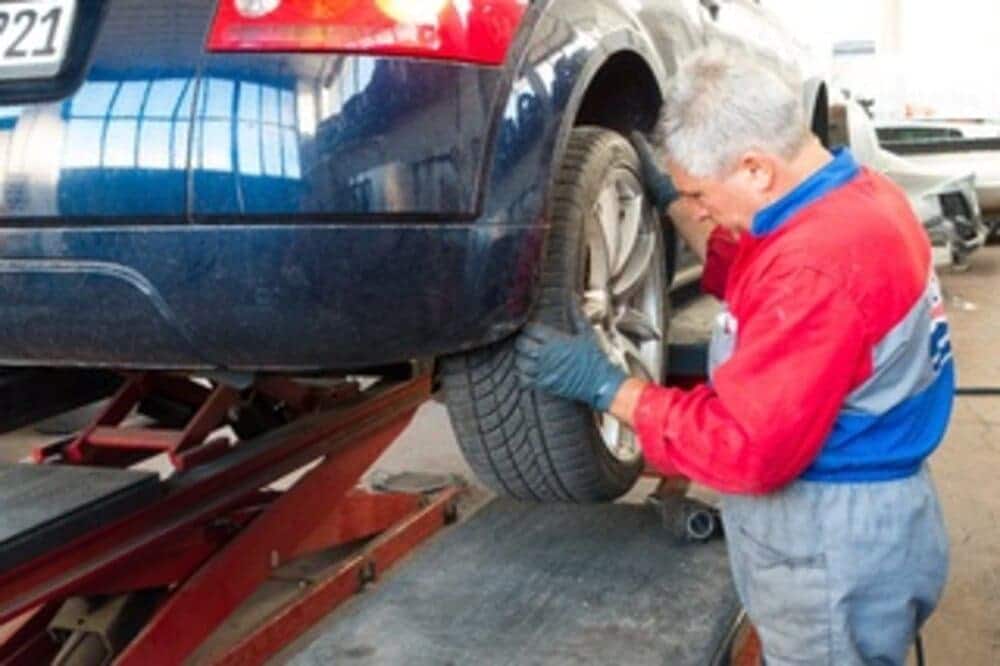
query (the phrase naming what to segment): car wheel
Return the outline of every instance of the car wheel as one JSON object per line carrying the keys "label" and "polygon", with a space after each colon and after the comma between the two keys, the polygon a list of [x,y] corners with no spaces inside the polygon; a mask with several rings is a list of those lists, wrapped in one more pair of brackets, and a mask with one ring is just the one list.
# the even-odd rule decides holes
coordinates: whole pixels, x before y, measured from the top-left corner
{"label": "car wheel", "polygon": [[[663,225],[642,194],[636,154],[627,139],[603,128],[583,127],[573,130],[564,159],[550,187],[550,227],[540,279],[540,294],[531,320],[571,330],[571,308],[581,307],[609,358],[633,375],[660,382],[665,374],[667,328],[669,321],[669,266]],[[611,416],[597,414],[581,405],[521,387],[515,365],[514,339],[508,339],[482,349],[444,359],[441,374],[447,407],[460,447],[477,476],[497,492],[526,501],[605,501],[618,497],[632,488],[644,465],[635,435]]]}

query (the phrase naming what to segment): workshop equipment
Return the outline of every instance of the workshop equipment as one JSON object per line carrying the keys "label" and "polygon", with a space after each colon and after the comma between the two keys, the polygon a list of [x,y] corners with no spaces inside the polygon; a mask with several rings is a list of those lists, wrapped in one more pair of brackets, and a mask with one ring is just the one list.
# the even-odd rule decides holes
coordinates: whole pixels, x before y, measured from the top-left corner
{"label": "workshop equipment", "polygon": [[[432,390],[429,374],[367,386],[345,381],[295,381],[283,377],[198,379],[167,373],[128,373],[111,400],[76,435],[34,451],[34,464],[0,465],[0,665],[55,664],[258,664],[275,655],[455,517],[464,484],[455,479],[408,474],[373,478],[372,489],[359,487],[359,480],[405,427]],[[481,663],[599,663],[603,654],[638,664],[755,666],[761,647],[735,596],[715,510],[686,498],[687,479],[663,478],[649,501],[658,511],[639,505],[526,505],[495,499],[411,559],[401,572],[324,624],[318,638],[298,648],[303,663],[327,663],[348,655],[357,664],[436,663],[459,660]],[[262,590],[286,576],[298,578],[299,588],[263,613],[253,603]],[[677,385],[696,381],[700,366],[687,349],[674,349]],[[306,577],[295,571],[313,560],[337,556]],[[237,626],[234,640],[225,634],[228,625]],[[246,610],[255,620],[241,623]]]}
{"label": "workshop equipment", "polygon": [[[132,374],[90,425],[73,438],[34,451],[37,463],[0,466],[0,623],[0,663],[131,664],[177,664],[192,654],[210,634],[282,564],[337,545],[369,540],[272,617],[209,661],[217,663],[256,663],[273,654],[454,517],[461,486],[449,483],[429,493],[374,492],[356,486],[360,478],[409,422],[417,407],[429,397],[431,381],[427,374],[361,389],[349,381],[309,387],[286,379],[266,378],[245,390],[169,374]],[[128,418],[143,402],[174,424],[136,424]],[[127,467],[164,453],[173,470],[162,479],[156,472]],[[247,441],[223,434],[226,427],[262,431]],[[302,474],[281,490],[272,484],[296,470]],[[257,405],[257,420],[245,418],[250,402]],[[273,428],[260,425],[270,417]]]}

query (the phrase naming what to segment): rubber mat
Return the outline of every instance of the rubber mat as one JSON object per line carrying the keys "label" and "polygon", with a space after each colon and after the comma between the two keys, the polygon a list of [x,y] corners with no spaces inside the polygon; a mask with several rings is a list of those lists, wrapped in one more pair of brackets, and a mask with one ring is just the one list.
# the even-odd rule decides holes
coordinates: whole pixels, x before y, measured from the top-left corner
{"label": "rubber mat", "polygon": [[434,539],[368,591],[335,612],[294,647],[299,653],[281,655],[295,665],[344,664],[353,666],[475,664],[559,665],[602,664],[705,666],[718,662],[741,612],[729,573],[725,544],[718,540],[704,544],[677,544],[668,538],[652,510],[638,505],[528,505],[495,499],[471,518]]}
{"label": "rubber mat", "polygon": [[52,465],[0,464],[0,572],[7,571],[32,558],[137,510],[157,497],[160,491],[159,478],[155,473],[103,468]]}

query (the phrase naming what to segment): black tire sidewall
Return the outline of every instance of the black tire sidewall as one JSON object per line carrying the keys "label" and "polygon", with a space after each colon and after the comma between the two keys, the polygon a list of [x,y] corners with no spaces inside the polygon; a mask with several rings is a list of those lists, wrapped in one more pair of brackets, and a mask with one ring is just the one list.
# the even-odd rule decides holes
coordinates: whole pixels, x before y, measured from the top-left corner
{"label": "black tire sidewall", "polygon": [[[539,298],[531,319],[572,333],[572,308],[579,307],[586,252],[586,226],[601,188],[613,170],[624,167],[641,182],[638,157],[630,143],[621,135],[608,129],[584,126],[573,129],[566,154],[550,189],[550,230],[546,242],[545,260],[562,269],[541,272]],[[642,458],[629,463],[617,459],[604,443],[592,410],[582,405],[536,393],[536,402],[544,433],[546,412],[555,409],[555,402],[578,413],[578,421],[575,425],[581,444],[587,447],[598,467],[597,476],[605,481],[607,498],[616,497],[628,491],[634,484],[644,466]],[[654,259],[663,269],[664,305],[659,326],[665,333],[669,323],[669,281],[673,273],[665,243],[666,235],[661,225],[654,225],[657,245]],[[576,206],[561,205],[569,197],[577,202]],[[666,369],[662,367],[657,381],[663,381]],[[663,356],[665,367],[667,356],[665,348]]]}
{"label": "black tire sidewall", "polygon": [[[482,481],[498,492],[521,500],[593,502],[614,500],[632,488],[645,466],[641,456],[629,463],[617,459],[603,442],[594,412],[586,406],[523,387],[516,372],[515,337],[482,348],[441,360],[441,377],[445,400],[458,442],[470,465]],[[612,169],[626,168],[640,181],[637,154],[624,136],[600,127],[578,127],[572,131],[563,159],[551,178],[547,208],[549,227],[540,268],[536,301],[531,320],[572,332],[572,309],[580,306],[588,215],[594,215],[595,202]],[[672,274],[663,226],[656,224],[656,262],[664,272],[661,329],[665,335],[669,321],[669,279]]]}

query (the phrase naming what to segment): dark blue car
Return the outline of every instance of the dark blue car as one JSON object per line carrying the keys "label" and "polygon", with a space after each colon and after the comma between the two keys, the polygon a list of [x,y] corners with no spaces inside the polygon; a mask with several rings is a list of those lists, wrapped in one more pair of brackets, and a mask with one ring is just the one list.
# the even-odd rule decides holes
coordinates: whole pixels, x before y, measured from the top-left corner
{"label": "dark blue car", "polygon": [[[653,128],[662,86],[685,53],[712,40],[751,50],[791,74],[799,57],[758,3],[745,0],[10,0],[0,3],[0,365],[65,366],[333,374],[385,367],[412,359],[436,359],[459,441],[475,470],[494,487],[516,497],[546,500],[590,500],[616,497],[631,486],[643,465],[634,438],[615,421],[560,401],[521,391],[513,370],[510,338],[530,317],[566,326],[570,306],[580,302],[612,357],[633,372],[660,379],[664,370],[670,287],[678,254],[675,240],[643,200],[627,132]],[[819,79],[808,79],[803,93],[819,131],[825,127],[825,89]]]}

